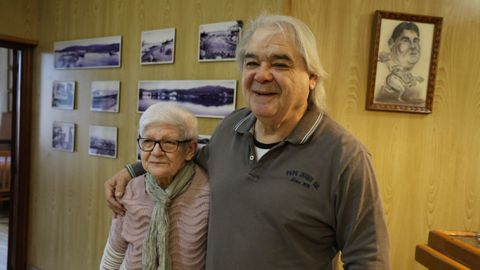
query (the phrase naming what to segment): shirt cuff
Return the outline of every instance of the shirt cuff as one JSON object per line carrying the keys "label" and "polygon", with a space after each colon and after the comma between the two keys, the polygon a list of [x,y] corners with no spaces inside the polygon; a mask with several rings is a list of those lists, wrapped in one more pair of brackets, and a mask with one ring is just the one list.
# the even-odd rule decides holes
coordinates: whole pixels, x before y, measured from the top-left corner
{"label": "shirt cuff", "polygon": [[134,162],[136,163],[128,164],[125,167],[129,173],[132,177],[132,178],[137,177],[146,173],[141,162]]}

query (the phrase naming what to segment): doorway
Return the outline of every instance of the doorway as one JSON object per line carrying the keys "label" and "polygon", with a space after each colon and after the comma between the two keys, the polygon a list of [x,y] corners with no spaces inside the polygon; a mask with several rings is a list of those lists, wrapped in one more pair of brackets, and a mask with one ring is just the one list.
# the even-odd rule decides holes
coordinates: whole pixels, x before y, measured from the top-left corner
{"label": "doorway", "polygon": [[[2,114],[2,122],[6,119],[10,118],[10,128],[5,125],[5,129],[9,129],[0,146],[6,149],[9,154],[8,158],[9,186],[3,195],[7,197],[8,234],[7,257],[6,267],[1,269],[26,269],[27,234],[28,222],[28,202],[30,170],[30,126],[31,128],[32,86],[33,50],[38,43],[35,41],[8,36],[0,35],[0,47],[7,51],[7,69],[10,75],[6,77],[7,83],[6,98],[6,105],[0,105],[1,112],[6,111],[6,115]],[[0,197],[2,196],[0,189]]]}
{"label": "doorway", "polygon": [[9,221],[10,211],[10,188],[11,180],[12,124],[13,98],[14,85],[13,81],[14,63],[14,49],[0,47],[0,270],[7,270]]}

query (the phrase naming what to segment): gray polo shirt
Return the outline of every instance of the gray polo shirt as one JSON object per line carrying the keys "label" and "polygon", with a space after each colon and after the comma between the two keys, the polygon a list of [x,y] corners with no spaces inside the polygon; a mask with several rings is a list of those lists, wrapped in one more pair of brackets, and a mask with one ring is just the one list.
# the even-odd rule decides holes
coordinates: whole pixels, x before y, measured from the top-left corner
{"label": "gray polo shirt", "polygon": [[207,269],[211,270],[330,269],[331,260],[340,249],[345,269],[389,269],[388,235],[378,188],[367,151],[356,139],[325,114],[311,108],[306,113],[291,135],[274,147],[260,159],[256,161],[253,138],[250,132],[256,120],[253,114],[247,109],[241,109],[224,119],[213,134],[210,142],[197,156],[197,161],[208,170],[211,192],[211,205],[207,246]]}

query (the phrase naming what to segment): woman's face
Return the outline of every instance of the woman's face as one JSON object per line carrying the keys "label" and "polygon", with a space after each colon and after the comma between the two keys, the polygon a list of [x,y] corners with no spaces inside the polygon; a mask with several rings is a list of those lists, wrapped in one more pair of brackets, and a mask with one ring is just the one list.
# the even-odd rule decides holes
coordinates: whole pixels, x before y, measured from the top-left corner
{"label": "woman's face", "polygon": [[[166,153],[161,149],[159,144],[156,144],[151,152],[148,152],[141,150],[141,161],[144,169],[157,179],[158,184],[166,185],[170,184],[177,172],[185,166],[186,162],[192,159],[195,152],[196,144],[191,142],[188,143],[181,143],[176,151],[172,153]],[[180,141],[183,139],[178,128],[173,125],[167,125],[151,124],[146,127],[142,137],[154,140],[171,141]]]}

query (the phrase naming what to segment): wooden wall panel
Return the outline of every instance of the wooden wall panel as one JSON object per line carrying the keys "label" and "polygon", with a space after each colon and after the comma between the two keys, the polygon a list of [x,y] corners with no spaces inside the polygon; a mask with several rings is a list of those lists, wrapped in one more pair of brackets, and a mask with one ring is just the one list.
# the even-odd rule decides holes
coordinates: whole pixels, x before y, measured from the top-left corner
{"label": "wooden wall panel", "polygon": [[14,36],[18,38],[22,38],[32,40],[38,39],[38,23],[39,19],[38,0],[20,0],[16,1],[0,0],[0,34],[5,35]]}
{"label": "wooden wall panel", "polygon": [[[5,12],[5,1],[0,2],[0,33],[41,40],[36,51],[32,137],[32,170],[28,262],[40,269],[96,269],[104,246],[110,222],[110,214],[105,205],[102,185],[105,179],[135,157],[135,136],[139,115],[135,112],[137,80],[184,79],[240,79],[235,62],[201,63],[196,62],[198,24],[240,19],[247,20],[262,11],[291,14],[305,21],[316,34],[322,61],[330,75],[327,82],[328,104],[331,115],[360,138],[371,151],[388,217],[393,269],[423,269],[414,259],[415,244],[426,242],[428,230],[437,228],[449,230],[480,230],[480,165],[480,77],[477,72],[480,65],[480,2],[476,0],[401,1],[387,0],[360,1],[296,0],[269,1],[207,0],[149,0],[127,1],[101,0],[43,0],[35,1],[19,0],[8,4],[19,13]],[[373,15],[376,9],[440,16],[444,17],[444,22],[432,115],[422,115],[366,111],[365,104]],[[122,67],[118,69],[68,70],[53,70],[53,41],[99,37],[111,35],[123,35]],[[139,66],[139,40],[141,31],[175,26],[177,33],[175,65]],[[120,114],[93,113],[89,111],[90,83],[94,80],[121,80]],[[117,160],[88,156],[88,127],[92,124],[117,126],[119,130],[119,147]],[[77,80],[76,110],[61,111],[50,108],[52,80]],[[70,154],[51,150],[52,121],[76,122],[77,130],[75,152]],[[209,135],[219,120],[200,119],[200,132]],[[239,91],[237,108],[244,105]]]}
{"label": "wooden wall panel", "polygon": [[[480,97],[478,69],[480,65],[480,54],[477,48],[480,47],[480,1],[461,0],[453,2],[448,1],[293,1],[292,14],[305,21],[316,34],[322,61],[329,75],[327,82],[328,107],[331,115],[360,138],[371,151],[388,219],[391,244],[392,269],[425,269],[414,261],[415,244],[427,242],[428,230],[439,228],[450,230],[480,230],[480,224]],[[369,69],[373,14],[376,9],[444,17],[433,110],[433,114],[427,115],[372,111],[365,111],[366,93]]]}
{"label": "wooden wall panel", "polygon": [[[242,107],[244,103],[241,96],[240,75],[235,62],[197,63],[198,24],[235,20],[248,20],[262,10],[278,13],[286,9],[287,1],[184,0],[141,0],[131,1],[97,0],[40,0],[41,8],[39,30],[40,40],[36,55],[34,94],[32,150],[32,180],[31,189],[28,263],[42,270],[69,269],[97,269],[110,225],[111,215],[106,206],[103,193],[103,182],[126,163],[135,160],[136,150],[136,132],[140,115],[136,111],[137,80],[185,80],[232,79],[238,81],[237,107]],[[53,41],[82,39],[107,36],[122,35],[122,67],[115,69],[57,70],[53,68]],[[140,36],[142,31],[168,27],[176,27],[176,48],[175,63],[171,65],[139,66]],[[120,113],[106,113],[90,112],[90,83],[95,80],[121,80]],[[88,135],[89,125],[106,125],[118,127],[118,159],[88,156]],[[53,80],[75,80],[77,84],[75,111],[56,110],[51,108],[51,89]],[[51,149],[52,121],[76,122],[76,141],[74,154],[55,151]],[[218,119],[199,118],[200,134],[210,134],[218,123]]]}

